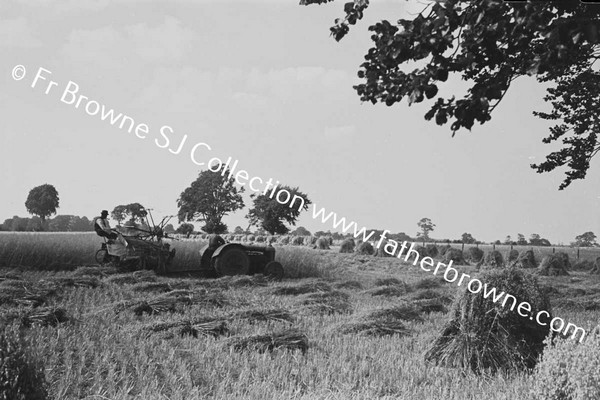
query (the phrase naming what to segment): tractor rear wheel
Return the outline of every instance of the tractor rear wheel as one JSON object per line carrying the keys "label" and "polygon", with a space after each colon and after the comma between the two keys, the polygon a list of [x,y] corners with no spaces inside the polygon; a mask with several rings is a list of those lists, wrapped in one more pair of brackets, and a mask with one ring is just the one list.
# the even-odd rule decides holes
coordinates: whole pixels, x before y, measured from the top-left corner
{"label": "tractor rear wheel", "polygon": [[272,262],[267,263],[264,269],[264,275],[270,278],[278,281],[282,279],[284,275],[284,270],[282,264],[276,261],[270,261]]}
{"label": "tractor rear wheel", "polygon": [[240,248],[233,247],[233,248],[226,249],[216,257],[214,266],[216,271],[219,276],[245,275],[249,273],[250,261],[248,255]]}

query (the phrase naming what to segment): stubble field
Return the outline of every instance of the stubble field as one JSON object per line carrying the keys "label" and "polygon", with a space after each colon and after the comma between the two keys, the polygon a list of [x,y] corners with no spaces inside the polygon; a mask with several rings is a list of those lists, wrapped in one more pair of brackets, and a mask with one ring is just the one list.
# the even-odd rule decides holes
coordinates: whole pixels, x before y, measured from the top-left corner
{"label": "stubble field", "polygon": [[[275,247],[287,274],[283,282],[268,281],[261,276],[212,279],[193,277],[158,277],[150,273],[118,273],[112,268],[93,266],[93,256],[101,241],[93,234],[51,234],[23,235],[1,234],[0,243],[0,321],[6,330],[22,337],[31,356],[42,364],[50,395],[55,399],[376,399],[530,399],[536,376],[528,373],[500,374],[486,377],[425,363],[423,355],[440,333],[457,287],[398,259],[289,246]],[[542,284],[553,289],[553,313],[590,331],[597,323],[596,301],[600,306],[600,278],[583,271],[570,271],[570,277],[539,277]],[[174,242],[179,265],[194,265],[202,242]],[[475,266],[461,266],[461,270],[474,274]],[[578,306],[582,298],[588,306]]]}

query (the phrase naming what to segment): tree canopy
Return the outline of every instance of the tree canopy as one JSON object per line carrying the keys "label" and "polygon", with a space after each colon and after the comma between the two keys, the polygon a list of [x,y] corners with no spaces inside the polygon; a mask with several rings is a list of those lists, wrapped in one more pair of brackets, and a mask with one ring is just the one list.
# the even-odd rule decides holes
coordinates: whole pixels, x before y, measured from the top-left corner
{"label": "tree canopy", "polygon": [[421,230],[422,231],[417,233],[417,237],[423,239],[429,239],[429,233],[433,231],[436,225],[428,218],[422,218],[417,224]]}
{"label": "tree canopy", "polygon": [[[268,194],[259,194],[261,195],[252,194],[253,202],[253,206],[248,212],[247,217],[251,225],[258,226],[272,234],[285,234],[289,232],[289,228],[283,223],[285,222],[291,225],[295,224],[302,210],[307,210],[308,206],[311,202],[306,194],[302,193],[298,187],[294,188],[287,186],[279,186],[278,191],[287,191],[290,195],[285,202],[279,202],[277,197],[270,198]],[[297,199],[302,198],[303,204]]]}
{"label": "tree canopy", "polygon": [[573,243],[575,246],[582,247],[593,247],[598,246],[598,243],[596,242],[597,238],[595,234],[593,232],[589,231],[575,237],[575,242]]}
{"label": "tree canopy", "polygon": [[139,203],[131,203],[126,205],[119,205],[114,208],[111,213],[111,217],[120,225],[124,221],[127,219],[134,223],[143,221],[147,214],[146,209]]}
{"label": "tree canopy", "polygon": [[462,243],[469,244],[473,244],[477,241],[476,240],[472,235],[473,234],[467,233],[466,232],[462,234],[461,239]]}
{"label": "tree canopy", "polygon": [[54,186],[49,184],[44,184],[31,189],[25,203],[26,208],[29,213],[38,216],[42,221],[42,225],[48,216],[56,213],[56,210],[59,206],[59,198],[58,193]]}
{"label": "tree canopy", "polygon": [[230,174],[227,168],[222,175],[222,171],[214,172],[207,170],[201,172],[196,180],[187,188],[182,192],[177,202],[179,208],[178,217],[180,222],[187,221],[201,221],[205,223],[201,229],[205,232],[219,234],[227,231],[227,226],[222,222],[222,218],[229,213],[245,207],[241,194],[245,191],[243,187],[239,188],[235,185],[235,179],[226,177]]}
{"label": "tree canopy", "polygon": [[[367,53],[357,75],[363,81],[354,87],[362,101],[382,102],[390,106],[406,98],[409,105],[429,100],[433,104],[424,117],[441,125],[449,123],[453,135],[462,128],[471,129],[476,121],[482,124],[490,120],[492,112],[502,100],[512,83],[520,76],[535,76],[538,81],[553,83],[545,100],[552,103],[553,110],[549,113],[540,112],[534,113],[541,118],[560,121],[542,142],[562,141],[564,147],[547,155],[545,162],[531,165],[538,173],[548,172],[563,166],[567,167],[566,177],[558,189],[565,189],[573,180],[585,178],[591,158],[600,150],[597,134],[600,124],[596,111],[600,105],[600,72],[594,70],[593,65],[600,55],[598,45],[600,38],[600,6],[572,1],[539,1],[507,2],[500,0],[438,0],[425,3],[423,10],[411,19],[400,19],[395,23],[384,20],[369,27],[374,45]],[[336,19],[330,30],[335,40],[340,41],[362,17],[369,4],[369,0],[354,0],[344,4],[345,17]],[[461,97],[436,97],[439,88],[454,72],[471,84],[466,94]],[[329,3],[334,0],[300,0],[301,5]],[[421,66],[408,72],[409,64],[415,61]]]}

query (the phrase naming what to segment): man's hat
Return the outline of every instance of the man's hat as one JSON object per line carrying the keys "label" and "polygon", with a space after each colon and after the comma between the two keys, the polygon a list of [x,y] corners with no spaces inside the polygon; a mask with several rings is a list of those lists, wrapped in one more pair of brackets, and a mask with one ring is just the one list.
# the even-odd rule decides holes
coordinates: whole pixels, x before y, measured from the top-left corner
{"label": "man's hat", "polygon": [[108,215],[108,211],[106,210],[102,210],[101,213],[101,215]]}

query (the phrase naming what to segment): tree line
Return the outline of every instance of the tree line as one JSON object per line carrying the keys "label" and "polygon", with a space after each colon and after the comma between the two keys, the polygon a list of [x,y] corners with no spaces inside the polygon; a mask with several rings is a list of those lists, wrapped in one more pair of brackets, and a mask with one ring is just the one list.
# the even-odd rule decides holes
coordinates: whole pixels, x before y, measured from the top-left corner
{"label": "tree line", "polygon": [[[230,213],[244,208],[245,204],[241,195],[244,191],[244,187],[238,187],[234,178],[228,174],[229,170],[225,168],[216,172],[208,170],[200,172],[197,178],[182,192],[177,200],[179,226],[176,230],[171,223],[164,227],[165,233],[180,233],[188,236],[195,231],[192,221],[202,222],[201,231],[210,234],[232,233],[237,235],[248,234],[266,235],[285,234],[304,236],[328,236],[338,240],[352,235],[328,231],[318,231],[313,234],[304,227],[299,227],[292,231],[302,210],[306,210],[311,201],[298,187],[279,185],[280,190],[290,192],[287,201],[281,201],[271,193],[254,194],[250,196],[252,204],[247,213],[248,227],[244,229],[237,225],[231,232],[221,219]],[[59,207],[58,191],[51,185],[46,184],[33,188],[29,193],[25,204],[29,213],[34,215],[30,218],[15,217],[6,220],[0,226],[0,230],[9,231],[29,231],[84,232],[93,230],[93,220],[73,215],[58,215],[54,218],[48,219]],[[146,221],[147,211],[143,205],[138,202],[114,206],[110,214],[119,226],[147,229]],[[523,234],[519,233],[515,242],[509,234],[504,241],[498,240],[494,244],[544,246],[551,246],[550,241],[535,233],[527,240]],[[430,218],[424,217],[417,222],[418,230],[415,239],[422,241],[432,241],[430,234],[437,228]],[[578,247],[593,247],[598,246],[596,235],[590,231],[577,236],[571,245]],[[471,233],[465,232],[460,239],[441,241],[468,244],[479,244],[484,242],[476,240]],[[415,240],[403,232],[387,235],[398,242]],[[304,207],[299,209],[289,206],[294,196],[302,198]],[[376,239],[382,235],[383,230],[371,229]],[[250,227],[255,227],[256,231],[251,231]]]}

